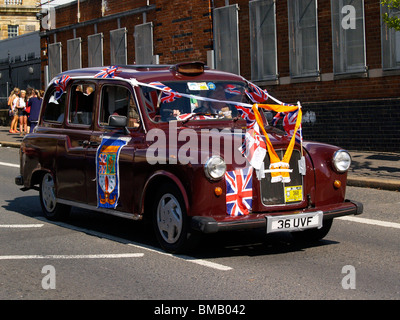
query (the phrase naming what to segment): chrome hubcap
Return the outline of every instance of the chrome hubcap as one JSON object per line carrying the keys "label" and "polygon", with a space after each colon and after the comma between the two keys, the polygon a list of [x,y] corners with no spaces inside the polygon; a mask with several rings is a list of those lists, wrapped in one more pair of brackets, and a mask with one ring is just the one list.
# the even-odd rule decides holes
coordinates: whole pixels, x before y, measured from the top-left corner
{"label": "chrome hubcap", "polygon": [[47,173],[43,178],[42,187],[42,200],[45,207],[48,212],[52,212],[55,209],[56,205],[56,198],[55,193],[54,182],[53,178],[51,174]]}
{"label": "chrome hubcap", "polygon": [[182,211],[178,200],[171,194],[165,194],[160,200],[157,209],[157,225],[161,235],[164,240],[168,243],[172,244],[179,240],[182,230],[183,223],[182,218]]}

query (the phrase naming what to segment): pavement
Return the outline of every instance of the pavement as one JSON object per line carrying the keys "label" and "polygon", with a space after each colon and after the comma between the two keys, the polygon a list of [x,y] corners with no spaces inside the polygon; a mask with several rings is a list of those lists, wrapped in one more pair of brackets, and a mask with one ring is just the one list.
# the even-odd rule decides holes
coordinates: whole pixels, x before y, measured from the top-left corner
{"label": "pavement", "polygon": [[[349,150],[352,158],[352,164],[348,173],[348,178],[347,185],[352,186],[375,188],[385,190],[400,191],[400,153],[390,153],[365,151],[353,151]],[[19,148],[23,137],[18,134],[9,133],[9,127],[0,126],[0,147],[8,147]]]}

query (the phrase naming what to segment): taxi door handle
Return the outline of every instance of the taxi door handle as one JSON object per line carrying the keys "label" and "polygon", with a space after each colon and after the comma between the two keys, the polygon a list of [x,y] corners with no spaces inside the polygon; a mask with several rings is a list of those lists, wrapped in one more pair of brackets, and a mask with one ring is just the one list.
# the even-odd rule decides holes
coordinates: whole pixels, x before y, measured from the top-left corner
{"label": "taxi door handle", "polygon": [[92,141],[84,140],[80,140],[79,142],[79,146],[80,145],[84,147],[89,147],[87,146],[94,147],[98,147],[99,145],[99,143]]}

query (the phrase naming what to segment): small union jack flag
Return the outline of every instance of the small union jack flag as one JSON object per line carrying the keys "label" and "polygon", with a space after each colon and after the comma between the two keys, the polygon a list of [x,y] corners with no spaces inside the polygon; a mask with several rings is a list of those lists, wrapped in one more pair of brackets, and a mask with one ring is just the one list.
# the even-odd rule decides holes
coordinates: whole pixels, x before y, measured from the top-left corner
{"label": "small union jack flag", "polygon": [[230,84],[226,86],[224,91],[229,95],[234,95],[234,96],[243,94],[239,91],[235,85],[233,85]]}
{"label": "small union jack flag", "polygon": [[118,71],[118,67],[116,66],[111,66],[106,68],[105,68],[101,70],[101,71],[94,75],[95,78],[114,78],[116,75]]}
{"label": "small union jack flag", "polygon": [[242,106],[236,106],[236,108],[243,119],[246,120],[247,128],[248,129],[249,129],[253,128],[256,122],[255,114],[254,113],[252,109],[253,108]]}
{"label": "small union jack flag", "polygon": [[[293,134],[295,129],[296,121],[297,123],[298,110],[287,113],[284,118],[283,123],[284,130],[289,134],[287,135],[293,136]],[[301,124],[296,133],[296,137],[295,138],[298,143],[302,142],[302,129]]]}
{"label": "small union jack flag", "polygon": [[55,98],[56,100],[60,99],[62,95],[66,90],[67,84],[70,79],[70,76],[66,75],[64,75],[59,78],[60,79],[55,80],[55,89],[56,87]]}
{"label": "small union jack flag", "polygon": [[231,216],[239,216],[248,215],[252,207],[252,181],[253,167],[246,167],[248,168],[233,170],[235,171],[228,171],[225,173],[226,187],[226,200],[227,214]]}
{"label": "small union jack flag", "polygon": [[251,90],[246,90],[246,93],[250,100],[254,103],[262,103],[268,100],[268,94],[267,90],[263,90],[256,85],[252,83],[249,82],[249,89]]}
{"label": "small union jack flag", "polygon": [[179,93],[172,90],[172,89],[165,85],[160,82],[156,81],[158,82],[154,82],[148,83],[151,85],[161,90],[162,91],[161,102],[164,103],[164,102],[167,103],[175,101],[175,99],[183,97],[179,94]]}

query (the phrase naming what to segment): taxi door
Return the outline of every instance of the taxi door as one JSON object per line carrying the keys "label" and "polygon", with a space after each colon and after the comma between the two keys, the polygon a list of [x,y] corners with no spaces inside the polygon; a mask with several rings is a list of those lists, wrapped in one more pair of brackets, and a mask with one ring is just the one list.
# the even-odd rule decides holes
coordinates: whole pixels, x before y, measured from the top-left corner
{"label": "taxi door", "polygon": [[93,124],[93,108],[95,104],[95,90],[96,86],[94,82],[74,80],[73,84],[69,88],[69,102],[64,121],[64,129],[61,131],[66,140],[60,140],[57,150],[57,158],[56,173],[58,189],[58,197],[62,199],[84,203],[87,201],[86,188],[86,152],[92,132]]}
{"label": "taxi door", "polygon": [[[105,81],[99,87],[100,99],[95,124],[87,151],[86,157],[87,173],[87,184],[88,204],[101,209],[113,209],[130,214],[137,211],[139,200],[135,188],[140,173],[135,165],[135,154],[138,145],[144,144],[145,138],[132,88],[124,81],[110,83]],[[127,125],[129,132],[121,128],[109,128],[108,123],[110,115],[118,115],[127,117]]]}

